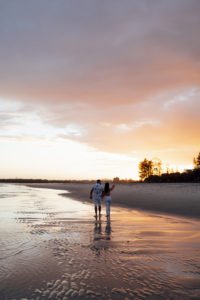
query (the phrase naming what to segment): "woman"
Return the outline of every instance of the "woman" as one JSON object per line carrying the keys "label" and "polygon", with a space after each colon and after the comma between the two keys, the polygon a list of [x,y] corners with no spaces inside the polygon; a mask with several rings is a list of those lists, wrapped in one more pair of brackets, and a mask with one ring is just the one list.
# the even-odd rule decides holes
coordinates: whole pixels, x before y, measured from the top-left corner
{"label": "woman", "polygon": [[110,212],[111,196],[111,192],[115,187],[114,183],[110,189],[110,187],[108,182],[106,182],[105,185],[103,195],[105,197],[106,209],[106,215],[108,220],[110,217]]}

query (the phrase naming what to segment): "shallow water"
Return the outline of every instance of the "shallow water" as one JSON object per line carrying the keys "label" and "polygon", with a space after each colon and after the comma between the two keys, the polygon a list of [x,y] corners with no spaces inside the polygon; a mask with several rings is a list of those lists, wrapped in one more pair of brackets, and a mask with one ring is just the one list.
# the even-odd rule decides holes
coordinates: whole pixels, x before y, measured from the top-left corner
{"label": "shallow water", "polygon": [[14,185],[0,185],[0,299],[76,299],[200,299],[200,221],[152,214],[119,208],[113,208],[111,222],[107,222],[103,211],[102,219],[94,220],[92,204],[82,203],[60,195],[63,191],[40,189]]}

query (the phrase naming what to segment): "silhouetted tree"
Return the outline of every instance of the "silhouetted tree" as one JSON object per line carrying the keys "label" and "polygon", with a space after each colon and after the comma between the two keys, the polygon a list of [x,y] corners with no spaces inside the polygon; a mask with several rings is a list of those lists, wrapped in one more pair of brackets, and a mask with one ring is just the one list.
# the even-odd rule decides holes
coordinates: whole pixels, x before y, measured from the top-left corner
{"label": "silhouetted tree", "polygon": [[158,175],[159,177],[162,173],[162,161],[158,158],[153,158],[152,161],[152,169],[153,167],[152,171],[153,175]]}
{"label": "silhouetted tree", "polygon": [[[194,167],[193,169],[188,169],[182,172],[176,171],[172,169],[167,168],[167,172],[159,175],[159,172],[154,172],[155,165],[154,164],[154,160],[152,161],[148,161],[147,159],[144,159],[144,161],[140,162],[139,166],[140,178],[146,182],[196,182],[200,182],[200,151],[198,155],[198,156],[193,159]],[[150,166],[149,167],[149,162],[150,162]]]}
{"label": "silhouetted tree", "polygon": [[194,168],[200,168],[200,151],[197,157],[193,159]]}
{"label": "silhouetted tree", "polygon": [[147,178],[151,175],[152,175],[153,171],[153,164],[151,160],[147,160],[146,157],[144,160],[139,163],[139,175],[141,179],[141,180],[145,180]]}

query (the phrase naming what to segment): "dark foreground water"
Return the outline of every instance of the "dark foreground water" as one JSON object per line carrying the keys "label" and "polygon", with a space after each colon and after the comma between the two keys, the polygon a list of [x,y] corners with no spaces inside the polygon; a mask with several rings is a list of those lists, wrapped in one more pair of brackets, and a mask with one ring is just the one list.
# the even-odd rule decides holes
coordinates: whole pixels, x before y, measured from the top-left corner
{"label": "dark foreground water", "polygon": [[36,189],[28,187],[13,185],[0,185],[0,299],[64,299],[156,299],[200,299],[200,221],[159,215],[155,215],[122,208],[115,208],[112,214],[111,222],[106,222],[104,211],[100,220],[96,220],[93,216],[93,207],[89,204],[79,202],[59,195],[60,191],[44,189]]}

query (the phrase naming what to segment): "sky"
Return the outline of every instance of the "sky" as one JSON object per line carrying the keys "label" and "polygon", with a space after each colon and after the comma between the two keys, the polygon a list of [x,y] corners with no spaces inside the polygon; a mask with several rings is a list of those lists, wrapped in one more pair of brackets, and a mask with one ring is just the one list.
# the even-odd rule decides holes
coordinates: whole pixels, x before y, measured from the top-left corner
{"label": "sky", "polygon": [[145,158],[151,159],[158,158],[163,162],[163,171],[168,167],[177,170],[191,169],[193,159],[200,151],[199,131],[200,127],[200,41],[199,37],[200,19],[200,0],[194,0],[73,0],[19,0],[15,1],[0,0],[0,178],[20,178],[76,179],[109,178],[116,177],[138,179],[138,163]]}

